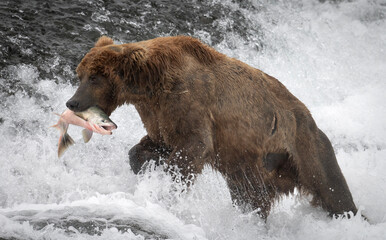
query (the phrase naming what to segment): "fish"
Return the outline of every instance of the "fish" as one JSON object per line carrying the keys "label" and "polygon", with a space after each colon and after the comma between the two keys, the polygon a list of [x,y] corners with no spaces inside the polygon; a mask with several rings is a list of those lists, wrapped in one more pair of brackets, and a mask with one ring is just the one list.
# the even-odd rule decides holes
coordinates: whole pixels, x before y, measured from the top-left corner
{"label": "fish", "polygon": [[103,135],[110,135],[112,134],[112,130],[117,129],[117,125],[113,122],[105,112],[98,107],[94,106],[93,106],[82,112],[74,112],[75,114],[76,115],[83,119],[88,123],[89,123],[82,132],[83,138],[85,143],[86,143],[91,139],[93,132],[99,133]]}
{"label": "fish", "polygon": [[58,143],[58,157],[60,158],[63,154],[70,146],[74,144],[74,140],[70,137],[67,131],[70,124],[79,126],[84,128],[82,132],[83,139],[85,143],[89,142],[94,132],[104,135],[112,135],[112,130],[117,129],[117,125],[113,122],[105,112],[98,107],[94,106],[89,108],[82,112],[74,112],[68,109],[67,109],[61,114],[54,113],[60,117],[57,123],[51,127],[57,128],[60,132],[60,135]]}

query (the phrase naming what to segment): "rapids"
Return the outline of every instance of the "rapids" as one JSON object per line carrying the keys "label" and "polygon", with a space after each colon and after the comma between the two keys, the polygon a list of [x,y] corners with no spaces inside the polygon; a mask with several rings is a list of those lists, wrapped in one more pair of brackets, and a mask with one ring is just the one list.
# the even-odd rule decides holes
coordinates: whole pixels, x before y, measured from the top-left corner
{"label": "rapids", "polygon": [[[95,0],[43,1],[1,0],[0,5],[0,147],[0,239],[241,239],[386,239],[386,2],[382,0],[323,1],[309,0],[219,0],[201,1],[140,0],[126,1]],[[84,55],[101,35],[109,35],[117,43],[139,41],[155,37],[181,34],[199,38],[219,51],[256,67],[277,78],[296,96],[308,106],[318,125],[331,140],[339,163],[359,211],[368,217],[368,222],[359,217],[331,219],[320,209],[313,208],[304,197],[300,198],[297,194],[285,197],[276,203],[266,223],[254,213],[244,213],[232,205],[230,195],[223,177],[208,167],[196,180],[196,184],[188,191],[183,191],[185,187],[175,182],[159,168],[149,167],[149,171],[139,176],[133,174],[128,163],[127,151],[145,135],[143,125],[133,106],[121,106],[110,117],[119,127],[112,136],[95,135],[88,144],[82,143],[81,128],[71,127],[69,132],[76,142],[59,160],[57,156],[58,131],[49,127],[57,122],[57,116],[53,112],[61,113],[78,85],[74,70]]]}

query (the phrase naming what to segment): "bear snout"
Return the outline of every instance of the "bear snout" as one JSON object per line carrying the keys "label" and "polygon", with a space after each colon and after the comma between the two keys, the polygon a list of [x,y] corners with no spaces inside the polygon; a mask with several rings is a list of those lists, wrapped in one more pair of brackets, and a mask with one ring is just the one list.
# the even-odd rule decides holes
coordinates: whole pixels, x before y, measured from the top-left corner
{"label": "bear snout", "polygon": [[66,102],[66,106],[71,110],[75,112],[79,111],[79,101],[74,100],[70,99],[70,100]]}

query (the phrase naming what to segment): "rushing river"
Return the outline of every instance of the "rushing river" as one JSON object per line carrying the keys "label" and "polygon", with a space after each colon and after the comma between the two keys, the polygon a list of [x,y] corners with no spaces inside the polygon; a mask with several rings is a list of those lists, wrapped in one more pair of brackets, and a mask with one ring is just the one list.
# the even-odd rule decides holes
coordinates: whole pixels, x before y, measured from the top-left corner
{"label": "rushing river", "polygon": [[[325,1],[305,0],[213,0],[209,1],[133,0],[58,0],[52,1],[22,0],[0,0],[0,239],[246,239],[386,239],[386,0]],[[52,113],[65,111],[65,103],[76,90],[77,80],[74,71],[78,63],[101,35],[109,35],[117,43],[133,42],[157,37],[183,34],[199,38],[219,51],[256,67],[279,79],[295,95],[308,106],[318,125],[330,138],[357,206],[369,221],[358,218],[330,219],[323,210],[310,207],[307,197],[289,196],[276,203],[266,223],[254,213],[244,213],[232,205],[230,195],[223,177],[208,167],[189,191],[185,191],[159,168],[137,176],[133,174],[128,163],[127,151],[145,135],[143,125],[133,106],[122,106],[110,116],[119,126],[112,136],[95,135],[88,144],[83,143],[79,127],[70,126],[69,132],[76,142],[59,160],[57,156],[58,131],[51,127],[59,118]]]}

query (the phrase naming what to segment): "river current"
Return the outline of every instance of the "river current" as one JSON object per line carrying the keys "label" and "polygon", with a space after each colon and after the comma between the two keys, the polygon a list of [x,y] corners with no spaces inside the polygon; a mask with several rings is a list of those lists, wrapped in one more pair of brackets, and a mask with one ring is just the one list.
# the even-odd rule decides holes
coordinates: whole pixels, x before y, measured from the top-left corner
{"label": "river current", "polygon": [[[45,1],[1,0],[0,6],[0,239],[385,239],[386,235],[386,30],[386,2],[382,0],[323,1],[307,0],[212,0],[208,1],[132,0],[65,0]],[[101,35],[107,35],[117,43],[135,42],[162,36],[187,35],[194,36],[223,53],[247,63],[277,78],[310,109],[317,124],[331,140],[340,166],[359,209],[370,220],[366,221],[359,217],[330,219],[323,210],[311,207],[307,197],[287,196],[276,203],[266,223],[254,213],[244,213],[233,205],[225,181],[221,175],[207,167],[190,190],[186,191],[160,168],[152,169],[139,176],[133,174],[128,163],[128,150],[146,134],[141,121],[133,106],[127,105],[118,108],[110,117],[119,127],[112,136],[94,135],[88,144],[83,143],[79,127],[70,126],[69,133],[76,142],[59,160],[57,156],[58,131],[51,127],[58,119],[54,112],[60,113],[66,109],[65,103],[74,93],[78,84],[75,74],[76,66]]]}

